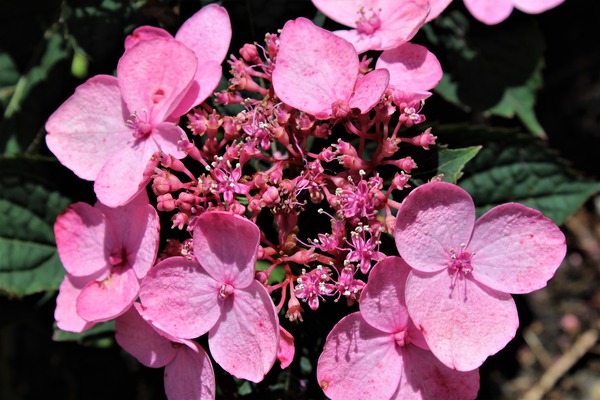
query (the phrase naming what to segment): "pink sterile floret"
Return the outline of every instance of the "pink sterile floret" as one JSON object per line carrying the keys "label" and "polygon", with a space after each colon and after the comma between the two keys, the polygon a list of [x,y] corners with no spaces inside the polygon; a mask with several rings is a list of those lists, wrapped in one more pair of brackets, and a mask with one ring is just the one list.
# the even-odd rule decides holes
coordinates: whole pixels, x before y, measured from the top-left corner
{"label": "pink sterile floret", "polygon": [[389,257],[374,266],[360,299],[360,311],[346,316],[335,326],[328,336],[317,366],[317,378],[326,395],[333,400],[340,399],[380,400],[391,399],[472,399],[476,397],[479,386],[479,371],[460,372],[446,367],[428,350],[421,333],[411,321],[405,303],[405,283],[411,268],[399,257]]}
{"label": "pink sterile floret", "polygon": [[165,391],[169,400],[178,400],[193,399],[202,400],[215,398],[215,377],[210,359],[202,347],[194,341],[174,338],[153,328],[139,313],[139,303],[135,303],[127,312],[116,319],[115,328],[115,338],[119,345],[144,365],[153,368],[165,367],[164,374],[164,381]]}
{"label": "pink sterile floret", "polygon": [[227,55],[232,35],[231,22],[226,9],[216,4],[210,4],[202,8],[187,20],[180,28],[174,38],[166,31],[160,28],[149,26],[143,26],[136,29],[125,39],[125,48],[129,49],[141,41],[157,38],[175,39],[185,45],[194,52],[198,60],[198,66],[194,80],[185,97],[178,108],[183,113],[207,99],[214,92],[220,81],[222,74],[221,64]]}
{"label": "pink sterile floret", "polygon": [[458,186],[443,182],[431,182],[417,188],[405,199],[397,215],[395,238],[400,255],[413,269],[407,280],[406,293],[407,308],[414,323],[420,328],[432,352],[445,364],[458,370],[466,371],[479,367],[487,357],[502,349],[514,336],[518,325],[518,316],[514,301],[509,293],[527,293],[544,287],[562,261],[566,251],[565,237],[557,226],[538,211],[516,203],[507,203],[491,209],[475,222],[475,206],[469,194]]}
{"label": "pink sterile floret", "polygon": [[186,133],[176,125],[177,119],[188,110],[179,107],[186,96],[196,74],[197,60],[194,52],[176,40],[156,38],[144,41],[126,51],[119,61],[116,78],[108,75],[97,75],[78,87],[73,95],[55,111],[46,124],[46,144],[61,162],[83,179],[95,181],[94,189],[98,198],[103,204],[113,207],[125,204],[141,191],[150,180],[152,171],[146,171],[149,162],[155,153],[161,151],[179,159],[187,154],[178,148],[178,143]]}
{"label": "pink sterile floret", "polygon": [[285,24],[280,36],[280,46],[273,73],[273,87],[277,96],[285,103],[320,119],[342,118],[348,115],[352,108],[358,108],[362,114],[367,113],[381,98],[389,82],[389,73],[381,68],[364,75],[359,75],[359,61],[358,54],[350,43],[328,31],[316,26],[308,19],[298,18]]}
{"label": "pink sterile floret", "polygon": [[260,239],[260,231],[255,224],[239,216],[225,212],[205,212],[196,221],[193,235],[195,260],[188,260],[182,257],[171,257],[157,264],[142,282],[139,295],[141,300],[144,315],[156,328],[176,338],[192,339],[209,332],[209,347],[216,362],[227,371],[237,377],[255,382],[261,381],[275,362],[279,344],[279,325],[276,310],[266,288],[254,279],[256,258]]}
{"label": "pink sterile floret", "polygon": [[80,332],[89,328],[96,322],[109,320],[125,312],[137,298],[140,280],[145,277],[156,258],[160,227],[157,212],[148,202],[147,195],[143,192],[124,207],[110,208],[98,203],[93,207],[84,203],[73,204],[57,218],[54,228],[59,256],[67,272],[60,289],[55,316],[59,328],[68,331]]}
{"label": "pink sterile floret", "polygon": [[486,24],[491,25],[497,24],[508,18],[512,12],[513,8],[516,8],[523,12],[531,14],[537,14],[548,10],[562,4],[564,0],[463,0],[467,8],[476,19]]}
{"label": "pink sterile floret", "polygon": [[430,9],[429,0],[312,0],[314,5],[328,17],[337,22],[356,29],[350,30],[341,30],[333,33],[347,40],[354,45],[359,54],[369,50],[388,50],[396,47],[411,39],[425,22]]}
{"label": "pink sterile floret", "polygon": [[376,68],[388,69],[390,76],[389,84],[393,94],[393,101],[397,104],[405,103],[408,107],[431,96],[429,90],[435,88],[442,78],[443,72],[440,64],[437,58],[423,46],[409,43],[405,43],[397,48],[383,52],[380,56],[376,64]]}

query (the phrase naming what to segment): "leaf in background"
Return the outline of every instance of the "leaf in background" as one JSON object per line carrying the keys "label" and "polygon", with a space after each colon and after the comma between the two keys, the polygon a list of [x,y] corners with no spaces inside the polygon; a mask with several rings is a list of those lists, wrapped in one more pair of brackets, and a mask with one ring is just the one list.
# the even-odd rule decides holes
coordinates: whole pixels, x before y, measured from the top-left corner
{"label": "leaf in background", "polygon": [[464,177],[459,181],[459,185],[468,191],[473,196],[479,215],[497,205],[508,202],[518,202],[541,211],[559,225],[592,195],[600,190],[600,183],[585,180],[552,150],[546,147],[543,142],[524,134],[508,130],[493,130],[481,128],[455,127],[447,127],[439,126],[436,131],[440,141],[454,146],[483,145],[482,149],[474,159],[464,167]]}
{"label": "leaf in background", "polygon": [[[99,347],[109,347],[112,342],[113,334],[115,330],[115,321],[113,320],[99,323],[88,330],[80,333],[69,332],[59,329],[55,323],[52,339],[57,342],[72,341],[88,346]],[[110,339],[107,344],[107,339]]]}
{"label": "leaf in background", "polygon": [[55,108],[62,97],[63,88],[67,83],[70,76],[68,67],[70,56],[70,51],[62,35],[55,32],[42,44],[42,50],[38,60],[32,60],[34,66],[21,76],[8,103],[4,112],[4,117],[0,125],[0,151],[7,155],[25,152],[40,139],[46,119]]}
{"label": "leaf in background", "polygon": [[71,203],[71,199],[63,195],[65,188],[58,185],[67,185],[73,179],[57,161],[41,158],[0,158],[0,291],[15,296],[23,296],[38,292],[57,289],[65,273],[56,250],[53,227],[56,218]]}
{"label": "leaf in background", "polygon": [[478,154],[482,147],[480,146],[475,146],[457,149],[449,149],[445,146],[438,149],[438,175],[443,174],[444,176],[443,181],[447,182],[456,183],[463,174],[462,171],[465,165],[474,157]]}
{"label": "leaf in background", "polygon": [[11,56],[6,52],[0,49],[0,106],[0,110],[3,112],[14,92],[16,84],[20,76],[18,69]]}
{"label": "leaf in background", "polygon": [[507,118],[513,118],[516,114],[521,121],[530,132],[541,138],[546,138],[546,135],[536,116],[534,109],[536,97],[536,91],[542,86],[542,76],[543,62],[540,62],[535,71],[524,85],[520,86],[507,88],[501,101],[485,113],[487,113],[501,116]]}
{"label": "leaf in background", "polygon": [[544,131],[538,122],[534,112],[535,96],[542,83],[541,72],[544,64],[543,59],[544,41],[538,27],[529,19],[514,18],[495,26],[485,26],[468,19],[458,11],[453,11],[434,20],[435,27],[426,29],[425,33],[430,42],[439,47],[439,54],[447,58],[441,60],[444,70],[444,77],[435,90],[447,101],[467,111],[482,112],[487,115],[491,114],[512,118],[516,115],[531,132],[539,136],[544,136]]}

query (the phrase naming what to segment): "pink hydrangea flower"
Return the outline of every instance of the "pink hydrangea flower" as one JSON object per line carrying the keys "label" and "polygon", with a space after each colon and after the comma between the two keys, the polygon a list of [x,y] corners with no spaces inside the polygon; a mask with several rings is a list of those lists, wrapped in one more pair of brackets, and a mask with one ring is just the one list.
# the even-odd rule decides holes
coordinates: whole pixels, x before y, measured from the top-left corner
{"label": "pink hydrangea flower", "polygon": [[165,367],[164,374],[164,381],[165,391],[169,400],[195,399],[215,399],[215,378],[213,369],[210,359],[202,347],[192,340],[178,339],[158,331],[142,318],[139,312],[138,302],[126,312],[115,320],[115,338],[118,344],[145,366],[153,368]]}
{"label": "pink hydrangea flower", "polygon": [[464,0],[464,3],[467,8],[476,19],[488,25],[495,25],[507,19],[515,8],[525,13],[532,14],[536,14],[541,13],[562,4],[564,0]]}
{"label": "pink hydrangea flower", "polygon": [[432,94],[428,91],[434,88],[440,81],[443,75],[443,71],[439,62],[435,55],[429,51],[423,46],[409,43],[405,43],[397,48],[383,52],[380,56],[376,64],[376,68],[388,69],[390,76],[389,84],[393,94],[393,101],[397,104],[404,103],[409,106],[412,104],[428,98]]}
{"label": "pink hydrangea flower", "polygon": [[368,112],[381,98],[388,84],[390,74],[385,70],[376,70],[364,75],[359,75],[359,59],[357,53],[351,44],[328,31],[318,27],[306,18],[299,18],[285,23],[280,36],[280,46],[272,78],[274,91],[284,103],[314,116],[319,119],[342,118],[348,115],[352,108],[358,108],[362,114]]}
{"label": "pink hydrangea flower", "polygon": [[389,257],[374,266],[361,296],[360,311],[349,315],[339,321],[328,336],[317,366],[317,378],[326,395],[333,400],[342,399],[380,400],[385,399],[472,399],[476,397],[479,386],[479,371],[460,372],[446,367],[428,350],[421,333],[411,321],[405,303],[405,283],[411,267],[398,257]]}
{"label": "pink hydrangea flower", "polygon": [[55,315],[58,327],[64,330],[78,332],[88,329],[96,322],[107,321],[125,312],[137,298],[140,280],[144,278],[156,259],[159,237],[159,220],[156,210],[149,204],[146,194],[142,193],[125,206],[114,208],[110,208],[98,203],[93,207],[84,203],[77,203],[68,207],[66,211],[57,218],[54,228],[59,256],[67,272],[60,288]]}
{"label": "pink hydrangea flower", "polygon": [[190,339],[209,333],[208,341],[212,356],[218,364],[234,376],[256,382],[261,381],[275,362],[279,344],[279,326],[276,309],[265,287],[254,279],[256,258],[260,239],[260,231],[255,224],[239,216],[225,212],[205,212],[196,221],[193,235],[195,260],[188,260],[182,257],[171,257],[159,263],[149,272],[140,289],[140,295],[144,316],[158,329],[174,337]]}
{"label": "pink hydrangea flower", "polygon": [[369,50],[387,50],[395,48],[411,39],[425,22],[430,9],[429,0],[399,0],[395,1],[383,0],[312,0],[314,5],[328,17],[337,22],[356,29],[348,30],[341,30],[334,33],[352,43],[359,54]]}
{"label": "pink hydrangea flower", "polygon": [[554,274],[564,257],[566,250],[565,237],[554,223],[537,211],[516,203],[508,203],[493,208],[475,222],[475,204],[466,191],[455,185],[443,182],[431,182],[417,188],[405,199],[397,215],[395,238],[400,255],[413,269],[408,278],[406,286],[406,303],[411,318],[422,332],[432,352],[447,366],[463,371],[471,370],[480,366],[486,358],[503,348],[514,336],[519,323],[516,307],[510,293],[528,293],[543,287]]}
{"label": "pink hydrangea flower", "polygon": [[95,180],[94,189],[98,198],[103,204],[113,207],[125,204],[144,188],[151,176],[146,171],[149,162],[156,152],[163,152],[180,159],[187,154],[178,148],[178,143],[185,134],[176,124],[178,117],[187,111],[178,108],[187,94],[196,74],[197,60],[194,52],[178,41],[165,39],[154,39],[144,41],[126,51],[120,60],[117,69],[117,77],[97,75],[78,87],[73,95],[55,111],[46,123],[46,143],[61,163],[69,168],[82,179]]}
{"label": "pink hydrangea flower", "polygon": [[125,39],[125,48],[129,49],[141,41],[157,38],[174,39],[182,43],[194,52],[198,60],[198,66],[194,80],[188,92],[178,108],[181,110],[181,114],[206,100],[214,91],[218,85],[222,76],[221,64],[227,55],[232,35],[230,18],[225,8],[215,4],[208,4],[183,23],[174,37],[163,29],[151,26],[143,26],[136,29]]}

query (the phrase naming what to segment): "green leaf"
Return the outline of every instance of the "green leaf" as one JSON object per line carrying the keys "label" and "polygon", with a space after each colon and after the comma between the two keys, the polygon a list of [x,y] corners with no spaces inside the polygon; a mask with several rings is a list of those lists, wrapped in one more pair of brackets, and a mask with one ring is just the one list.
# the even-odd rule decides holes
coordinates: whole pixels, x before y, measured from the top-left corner
{"label": "green leaf", "polygon": [[545,131],[537,119],[534,109],[536,97],[536,91],[542,86],[542,76],[543,62],[540,62],[536,70],[527,81],[524,85],[507,88],[501,101],[486,112],[489,114],[493,114],[508,118],[512,118],[516,115],[530,132],[541,138],[546,138]]}
{"label": "green leaf", "polygon": [[479,215],[497,205],[509,202],[518,202],[541,211],[559,225],[592,195],[600,190],[600,182],[586,181],[552,150],[542,142],[530,136],[509,130],[493,130],[480,128],[458,127],[438,127],[436,133],[440,141],[457,146],[474,145],[484,146],[475,158],[464,167],[464,175],[459,184],[473,196]]}
{"label": "green leaf", "polygon": [[465,111],[482,112],[486,115],[497,115],[507,118],[512,118],[516,115],[531,132],[539,136],[544,136],[544,132],[534,113],[535,95],[542,83],[543,53],[545,45],[539,29],[530,19],[511,19],[497,26],[484,26],[464,17],[460,12],[455,11],[434,20],[433,27],[428,28],[425,33],[427,37],[438,49],[432,48],[432,52],[446,55],[444,62],[444,77],[435,90],[447,101],[459,107]]}
{"label": "green leaf", "polygon": [[107,337],[112,338],[115,328],[115,321],[113,320],[99,323],[88,330],[78,333],[64,331],[55,326],[54,327],[54,332],[52,338],[53,340],[58,342],[75,341],[80,344],[97,347],[106,347],[107,342],[106,341]]}
{"label": "green leaf", "polygon": [[70,199],[63,195],[54,182],[63,176],[60,171],[62,167],[56,161],[40,158],[0,158],[0,255],[0,291],[16,296],[22,296],[42,291],[57,289],[64,275],[64,271],[56,250],[53,229],[54,220],[71,203]]}
{"label": "green leaf", "polygon": [[65,67],[68,63],[70,53],[63,37],[56,32],[48,36],[48,40],[40,45],[40,55],[32,58],[33,67],[20,77],[14,88],[13,93],[4,112],[4,119],[0,127],[0,150],[9,155],[26,152],[34,144],[39,143],[45,121],[51,111],[49,107],[53,107],[53,103],[62,96],[62,88],[67,80],[68,71]]}
{"label": "green leaf", "polygon": [[482,146],[474,146],[460,149],[449,149],[446,147],[442,147],[438,149],[438,175],[443,173],[444,177],[443,180],[446,182],[456,183],[463,174],[462,171],[465,165],[481,150]]}

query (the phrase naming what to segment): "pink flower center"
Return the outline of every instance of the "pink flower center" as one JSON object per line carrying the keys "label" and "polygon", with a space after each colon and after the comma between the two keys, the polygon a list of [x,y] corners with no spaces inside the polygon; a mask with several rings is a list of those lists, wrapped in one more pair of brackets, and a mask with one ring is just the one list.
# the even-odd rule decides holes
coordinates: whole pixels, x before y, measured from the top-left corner
{"label": "pink flower center", "polygon": [[396,344],[400,347],[402,347],[412,342],[406,330],[401,330],[394,335],[394,337]]}
{"label": "pink flower center", "polygon": [[110,254],[108,258],[108,261],[111,267],[116,267],[120,266],[126,262],[126,257],[125,250],[123,249],[114,249]]}
{"label": "pink flower center", "polygon": [[381,25],[381,20],[379,16],[380,10],[369,9],[370,13],[369,16],[363,7],[358,12],[360,16],[356,23],[356,27],[359,34],[363,34],[370,35],[379,29]]}
{"label": "pink flower center", "polygon": [[[458,253],[454,248],[450,250],[451,257],[448,266],[448,272],[450,276],[451,280],[451,284],[450,288],[453,290],[455,286],[457,281],[464,280],[469,273],[472,272],[473,268],[471,261],[475,253],[471,253],[465,250],[466,245],[463,242],[460,246]],[[465,295],[466,298],[466,291]]]}
{"label": "pink flower center", "polygon": [[218,296],[219,300],[224,300],[226,299],[234,293],[234,289],[231,285],[223,283],[220,287]]}
{"label": "pink flower center", "polygon": [[137,139],[141,139],[147,137],[152,131],[152,125],[148,121],[148,117],[145,111],[142,111],[143,117],[141,117],[136,113],[131,114],[130,118],[127,122],[127,125],[134,131],[133,136]]}

